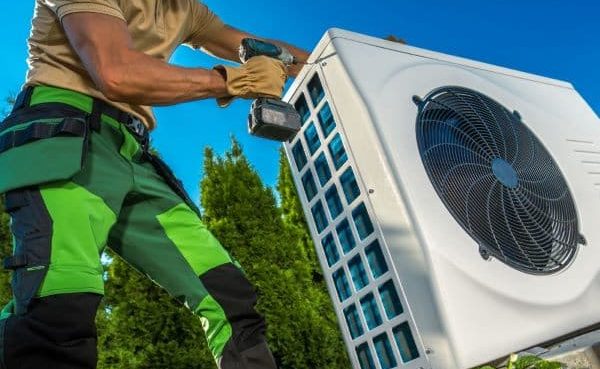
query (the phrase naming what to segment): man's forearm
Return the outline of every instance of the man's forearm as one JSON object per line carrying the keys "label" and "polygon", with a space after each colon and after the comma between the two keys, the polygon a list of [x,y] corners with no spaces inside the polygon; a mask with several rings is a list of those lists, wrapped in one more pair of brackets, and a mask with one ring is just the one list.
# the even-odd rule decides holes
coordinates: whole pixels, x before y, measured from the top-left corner
{"label": "man's forearm", "polygon": [[199,68],[185,68],[174,66],[140,52],[129,51],[123,60],[110,66],[102,76],[98,75],[93,78],[108,98],[114,101],[120,101],[132,104],[147,105],[169,105],[194,100],[227,96],[225,81],[222,75],[216,71]]}
{"label": "man's forearm", "polygon": [[100,14],[83,12],[69,14],[63,18],[62,23],[70,42],[96,85],[110,100],[143,105],[168,105],[186,101],[206,98],[227,96],[225,81],[222,75],[213,70],[183,68],[170,65],[166,62],[135,50],[126,23],[116,17]]}
{"label": "man's forearm", "polygon": [[[69,14],[62,19],[63,27],[73,48],[78,54],[86,69],[101,92],[110,100],[141,105],[167,105],[199,99],[225,97],[229,96],[230,76],[216,71],[197,68],[184,68],[171,65],[166,62],[135,50],[126,22],[109,15],[82,12]],[[226,26],[213,40],[207,40],[204,46],[215,55],[232,60],[238,60],[238,49],[242,39],[251,35]],[[274,91],[284,82],[282,73],[277,66],[267,65],[263,62],[242,73],[259,73],[262,80],[274,77],[277,87],[264,88],[259,86],[239,86],[237,96],[274,95]],[[300,61],[305,59],[305,53],[293,47]],[[243,79],[238,79],[238,84],[243,83]]]}

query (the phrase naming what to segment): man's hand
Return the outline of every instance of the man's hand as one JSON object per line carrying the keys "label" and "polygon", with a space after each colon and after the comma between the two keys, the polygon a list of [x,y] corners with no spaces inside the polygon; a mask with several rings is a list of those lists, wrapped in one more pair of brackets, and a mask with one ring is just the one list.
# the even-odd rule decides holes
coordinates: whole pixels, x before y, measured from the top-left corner
{"label": "man's hand", "polygon": [[183,68],[174,66],[138,51],[134,50],[132,40],[125,22],[115,17],[94,13],[74,13],[63,17],[63,27],[72,46],[78,54],[89,74],[101,92],[109,99],[113,101],[144,105],[168,105],[198,99],[229,96],[224,77],[217,71],[198,68]]}
{"label": "man's hand", "polygon": [[262,97],[268,97],[281,98],[285,82],[287,78],[286,72],[286,68],[281,61],[265,56],[256,56],[251,58],[244,64],[238,67],[219,66],[215,67],[225,78],[227,87],[227,91],[230,97],[220,98],[216,99],[220,107],[226,107],[236,97],[251,99]]}

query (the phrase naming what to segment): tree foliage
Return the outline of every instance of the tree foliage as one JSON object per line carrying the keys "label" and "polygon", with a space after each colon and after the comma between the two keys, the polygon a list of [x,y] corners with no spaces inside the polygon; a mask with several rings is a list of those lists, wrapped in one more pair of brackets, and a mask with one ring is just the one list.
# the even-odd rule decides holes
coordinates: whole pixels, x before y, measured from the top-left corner
{"label": "tree foliage", "polygon": [[[12,254],[12,240],[9,225],[9,216],[4,211],[4,207],[2,201],[2,196],[0,196],[0,261]],[[0,309],[8,303],[12,297],[10,285],[10,273],[6,271],[0,271]]]}
{"label": "tree foliage", "polygon": [[[0,261],[12,254],[12,240],[9,225],[9,216],[4,212],[3,196],[0,194]],[[8,303],[12,297],[12,294],[10,286],[10,273],[6,271],[0,271],[0,309]],[[9,95],[5,100],[6,105],[11,108],[15,101],[14,95]],[[5,110],[0,117],[2,119],[9,113]]]}
{"label": "tree foliage", "polygon": [[215,365],[206,343],[199,319],[146,278],[117,257],[114,257],[108,268],[104,306],[98,317],[99,337],[99,368],[124,369],[155,369],[159,368],[182,369],[214,369]]}
{"label": "tree foliage", "polygon": [[[238,142],[232,139],[232,148],[222,157],[216,157],[210,148],[205,151],[205,176],[202,182],[202,201],[205,223],[223,244],[242,265],[247,275],[256,288],[259,296],[258,309],[265,315],[268,325],[268,339],[281,369],[348,368],[349,364],[337,329],[337,325],[329,301],[320,284],[313,283],[315,265],[314,254],[308,253],[303,242],[299,240],[299,230],[287,226],[283,214],[293,217],[293,211],[281,210],[277,207],[273,191],[262,183],[257,173],[248,162]],[[289,199],[292,190],[282,182],[279,187],[284,193],[281,199]],[[288,201],[284,200],[281,205],[291,209],[296,208]]]}
{"label": "tree foliage", "polygon": [[[519,357],[516,355],[511,355],[506,368],[509,369],[560,369],[564,367],[561,363],[553,361],[547,361],[536,356],[530,355],[526,355]],[[496,369],[490,365],[479,368],[480,369]]]}
{"label": "tree foliage", "polygon": [[306,254],[311,270],[313,274],[313,278],[316,283],[323,283],[323,288],[325,288],[322,272],[318,262],[313,241],[309,232],[308,227],[298,195],[297,189],[294,182],[292,172],[283,149],[280,149],[279,172],[277,188],[281,201],[280,207],[283,215],[283,222],[287,232],[291,232],[298,243],[297,247]]}
{"label": "tree foliage", "polygon": [[282,212],[285,231],[291,235],[297,249],[304,254],[312,277],[312,283],[305,281],[306,285],[310,287],[314,302],[314,306],[320,316],[319,321],[321,332],[327,339],[327,344],[332,354],[332,362],[336,362],[338,368],[349,368],[350,364],[343,343],[333,307],[316,253],[316,249],[310,234],[306,220],[294,181],[290,165],[283,149],[280,149],[279,174],[277,187],[281,200],[280,208]]}

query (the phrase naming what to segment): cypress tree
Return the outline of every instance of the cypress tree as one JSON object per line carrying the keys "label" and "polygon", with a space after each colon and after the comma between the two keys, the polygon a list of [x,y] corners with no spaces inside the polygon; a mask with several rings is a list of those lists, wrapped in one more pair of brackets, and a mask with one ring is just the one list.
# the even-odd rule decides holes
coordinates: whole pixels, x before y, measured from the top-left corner
{"label": "cypress tree", "polygon": [[[9,227],[9,215],[3,211],[2,197],[0,195],[0,261],[12,254],[12,236]],[[12,294],[10,286],[10,273],[6,271],[0,271],[0,309],[4,307],[9,302],[12,297]]]}
{"label": "cypress tree", "polygon": [[169,296],[165,292],[120,259],[115,256],[108,267],[105,304],[98,317],[99,339],[99,369],[156,369],[160,368],[179,369],[215,369],[215,364],[206,343],[199,319]]}
{"label": "cypress tree", "polygon": [[[12,254],[12,236],[10,232],[9,225],[10,218],[4,210],[3,199],[3,195],[0,195],[0,261]],[[10,272],[2,270],[0,272],[0,310],[12,299],[12,292],[10,286]],[[11,96],[5,98],[6,108],[7,109],[11,108],[15,101],[15,97],[11,95]],[[6,109],[2,114],[1,120],[10,112]]]}
{"label": "cypress tree", "polygon": [[294,181],[290,165],[283,149],[280,149],[279,172],[277,187],[281,200],[281,207],[283,215],[283,222],[287,232],[291,234],[296,240],[298,247],[303,250],[308,260],[313,278],[312,292],[315,308],[319,313],[318,323],[331,356],[329,360],[333,363],[332,368],[349,368],[350,366],[339,328],[336,316],[327,289],[316,253],[315,246],[310,233]]}
{"label": "cypress tree", "polygon": [[292,233],[298,243],[298,247],[303,250],[309,263],[315,283],[322,283],[323,288],[325,288],[322,272],[316,254],[314,244],[311,237],[298,194],[293,178],[292,172],[285,154],[284,150],[280,148],[279,169],[278,183],[276,187],[281,199],[280,205],[282,212],[284,224],[288,232]]}
{"label": "cypress tree", "polygon": [[298,239],[298,234],[285,226],[282,211],[278,208],[272,189],[265,187],[256,171],[247,160],[238,142],[233,138],[231,149],[221,157],[216,157],[210,148],[205,151],[205,176],[202,181],[202,205],[204,209],[204,221],[214,234],[241,264],[246,274],[257,290],[259,297],[258,310],[265,315],[268,326],[268,340],[281,369],[348,368],[349,364],[330,314],[324,314],[323,294],[320,285],[314,286],[313,275],[313,264]]}

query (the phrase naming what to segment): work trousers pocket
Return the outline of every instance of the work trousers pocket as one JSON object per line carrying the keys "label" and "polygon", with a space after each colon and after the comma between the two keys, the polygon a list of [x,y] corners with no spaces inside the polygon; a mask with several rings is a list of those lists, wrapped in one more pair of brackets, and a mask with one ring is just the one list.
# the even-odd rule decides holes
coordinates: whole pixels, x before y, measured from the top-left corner
{"label": "work trousers pocket", "polygon": [[50,264],[52,233],[52,220],[44,202],[40,190],[36,187],[30,187],[7,192],[5,196],[5,209],[11,217],[11,230],[14,242],[13,256],[4,259],[4,268],[13,271],[11,283],[14,297],[15,309],[15,314],[20,315],[25,314],[31,302],[39,291]]}
{"label": "work trousers pocket", "polygon": [[69,179],[80,171],[84,165],[90,139],[89,118],[87,113],[64,104],[49,104],[19,109],[0,123],[0,189],[0,194],[16,189],[45,183],[53,181]]}

